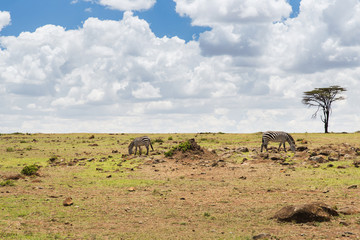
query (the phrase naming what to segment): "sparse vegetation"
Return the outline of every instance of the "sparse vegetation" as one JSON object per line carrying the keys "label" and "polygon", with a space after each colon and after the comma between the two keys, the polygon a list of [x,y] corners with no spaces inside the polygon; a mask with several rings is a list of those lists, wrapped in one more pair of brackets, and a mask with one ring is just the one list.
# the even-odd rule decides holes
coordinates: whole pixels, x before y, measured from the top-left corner
{"label": "sparse vegetation", "polygon": [[[193,134],[148,134],[153,139],[163,139],[162,144],[154,145],[155,151],[148,156],[128,156],[127,145],[139,134],[93,134],[95,138],[89,139],[92,134],[0,134],[1,153],[0,170],[0,204],[1,208],[0,239],[150,239],[203,239],[252,239],[256,236],[265,236],[269,239],[331,239],[342,238],[345,233],[356,240],[360,235],[359,222],[360,214],[342,215],[328,222],[300,225],[293,223],[280,223],[271,219],[275,212],[287,205],[322,201],[338,210],[347,206],[360,207],[356,203],[360,202],[360,171],[360,133],[319,134],[315,133],[296,133],[293,137],[298,140],[297,147],[303,148],[294,154],[277,151],[278,143],[271,144],[268,152],[260,154],[261,134],[223,134],[213,133]],[[33,165],[41,167],[41,176],[34,178],[19,174],[22,170]],[[190,138],[195,139],[201,147],[201,151],[188,151]],[[176,148],[173,158],[165,158],[163,153]],[[63,207],[63,200],[72,197],[73,206]],[[20,141],[31,143],[31,151],[26,151],[26,144],[21,146]],[[213,155],[207,155],[200,155],[207,151]],[[99,145],[92,148],[89,143]],[[179,158],[186,156],[186,161]]]}

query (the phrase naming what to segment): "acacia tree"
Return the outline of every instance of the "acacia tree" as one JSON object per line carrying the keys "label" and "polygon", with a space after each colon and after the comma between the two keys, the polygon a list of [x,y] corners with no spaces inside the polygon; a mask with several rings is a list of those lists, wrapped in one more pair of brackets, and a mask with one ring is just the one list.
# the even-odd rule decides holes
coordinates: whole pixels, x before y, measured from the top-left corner
{"label": "acacia tree", "polygon": [[345,98],[341,96],[336,96],[339,94],[345,91],[346,91],[346,89],[339,86],[329,86],[331,87],[323,88],[315,88],[314,90],[305,92],[303,96],[302,103],[310,107],[314,106],[318,108],[317,109],[316,111],[312,116],[312,118],[316,118],[317,114],[318,114],[319,110],[322,110],[322,114],[320,117],[323,123],[324,123],[325,133],[328,133],[328,128],[330,113],[331,115],[332,110],[331,106],[334,101],[340,100],[344,100]]}

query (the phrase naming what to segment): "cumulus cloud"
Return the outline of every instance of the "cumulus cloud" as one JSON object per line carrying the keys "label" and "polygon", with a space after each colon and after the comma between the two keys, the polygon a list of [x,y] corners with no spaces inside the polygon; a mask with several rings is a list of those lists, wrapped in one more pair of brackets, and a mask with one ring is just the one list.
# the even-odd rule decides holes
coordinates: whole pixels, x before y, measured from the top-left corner
{"label": "cumulus cloud", "polygon": [[141,84],[140,82],[138,89],[132,91],[132,94],[135,98],[142,99],[158,98],[161,97],[160,93],[160,89],[158,88],[153,87],[150,83],[146,82],[142,82]]}
{"label": "cumulus cloud", "polygon": [[258,57],[262,54],[267,43],[270,37],[268,33],[270,27],[274,21],[279,21],[291,14],[291,7],[285,0],[277,1],[271,1],[263,0],[255,1],[249,0],[237,2],[230,0],[221,1],[211,0],[197,0],[193,1],[187,0],[175,0],[176,4],[176,11],[181,15],[189,16],[192,20],[192,24],[200,26],[209,26],[213,29],[200,35],[200,44],[203,54],[208,55],[224,55]]}
{"label": "cumulus cloud", "polygon": [[0,11],[0,31],[6,26],[9,24],[10,24],[11,19],[10,14],[9,12],[5,11]]}
{"label": "cumulus cloud", "polygon": [[109,7],[113,9],[124,11],[133,10],[144,10],[149,9],[155,4],[156,0],[99,0],[98,3],[105,6]]}
{"label": "cumulus cloud", "polygon": [[[299,15],[295,18],[287,18],[292,10],[286,0],[233,1],[175,0],[178,14],[191,17],[193,25],[210,26],[211,30],[202,33],[198,41],[186,42],[179,38],[158,37],[150,30],[149,23],[125,11],[123,19],[116,21],[88,18],[79,29],[67,30],[61,26],[45,25],[32,32],[24,32],[17,36],[0,37],[0,100],[2,104],[0,115],[1,132],[27,131],[32,132],[196,132],[204,131],[243,132],[254,132],[272,129],[301,132],[321,132],[323,128],[322,121],[310,118],[314,109],[309,109],[301,104],[302,93],[317,87],[340,85],[349,90],[344,94],[347,100],[335,103],[330,121],[330,131],[357,131],[359,124],[359,118],[360,74],[359,12],[360,4],[358,0],[302,0]],[[130,9],[127,1],[98,1],[98,3],[120,9],[120,5]],[[154,1],[131,1],[142,9],[150,8]],[[0,26],[10,22],[0,20]]]}
{"label": "cumulus cloud", "polygon": [[[360,22],[359,19],[360,3],[357,1],[349,0],[341,1],[337,0],[327,1],[320,1],[302,0],[300,7],[300,13],[297,18],[288,20],[284,23],[280,23],[272,25],[272,41],[269,42],[268,55],[272,57],[273,61],[277,60],[281,68],[288,71],[304,72],[311,73],[337,68],[354,67],[359,66],[360,62],[360,48],[359,39],[351,35],[359,33]],[[343,6],[352,9],[349,11],[342,11]],[[283,56],[280,60],[277,56]]]}
{"label": "cumulus cloud", "polygon": [[183,16],[189,16],[192,20],[192,25],[207,26],[215,26],[225,24],[247,24],[263,22],[271,22],[281,20],[282,17],[289,16],[291,9],[290,5],[284,0],[256,0],[258,1],[248,0],[243,1],[223,0],[220,2],[216,0],[174,0],[176,3],[176,11]]}

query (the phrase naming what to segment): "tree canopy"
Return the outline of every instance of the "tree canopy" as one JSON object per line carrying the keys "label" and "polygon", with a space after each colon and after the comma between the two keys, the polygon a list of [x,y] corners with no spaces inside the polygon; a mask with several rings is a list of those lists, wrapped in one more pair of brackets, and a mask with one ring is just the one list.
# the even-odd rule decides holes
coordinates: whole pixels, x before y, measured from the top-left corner
{"label": "tree canopy", "polygon": [[313,90],[304,92],[302,103],[310,107],[314,106],[318,107],[316,111],[313,115],[312,117],[314,118],[316,117],[319,110],[321,109],[323,114],[321,117],[322,122],[324,122],[325,132],[326,133],[328,133],[328,129],[329,119],[332,109],[331,106],[334,101],[342,100],[346,99],[342,96],[338,96],[338,94],[343,93],[341,92],[348,91],[344,88],[336,85],[335,86],[331,86],[326,88],[316,88]]}

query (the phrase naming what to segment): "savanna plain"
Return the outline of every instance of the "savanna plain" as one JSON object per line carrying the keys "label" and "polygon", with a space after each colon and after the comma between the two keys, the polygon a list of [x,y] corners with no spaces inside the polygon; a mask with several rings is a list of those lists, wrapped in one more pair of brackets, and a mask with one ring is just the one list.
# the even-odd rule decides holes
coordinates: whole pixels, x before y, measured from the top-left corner
{"label": "savanna plain", "polygon": [[[270,143],[269,151],[260,153],[262,133],[244,134],[204,133],[184,134],[30,134],[0,134],[0,239],[360,239],[360,213],[354,210],[351,214],[341,213],[329,221],[300,223],[292,222],[281,222],[271,217],[284,206],[319,202],[323,202],[337,210],[360,208],[360,133],[292,133],[298,151],[292,153],[287,143],[288,152],[278,150],[278,143]],[[142,156],[129,156],[127,148],[132,139],[144,135],[151,137],[154,150],[146,156],[146,149],[142,147]],[[173,148],[193,138],[203,151],[187,151]],[[32,167],[36,170],[32,173],[26,172]],[[167,154],[173,149],[174,155]]]}

